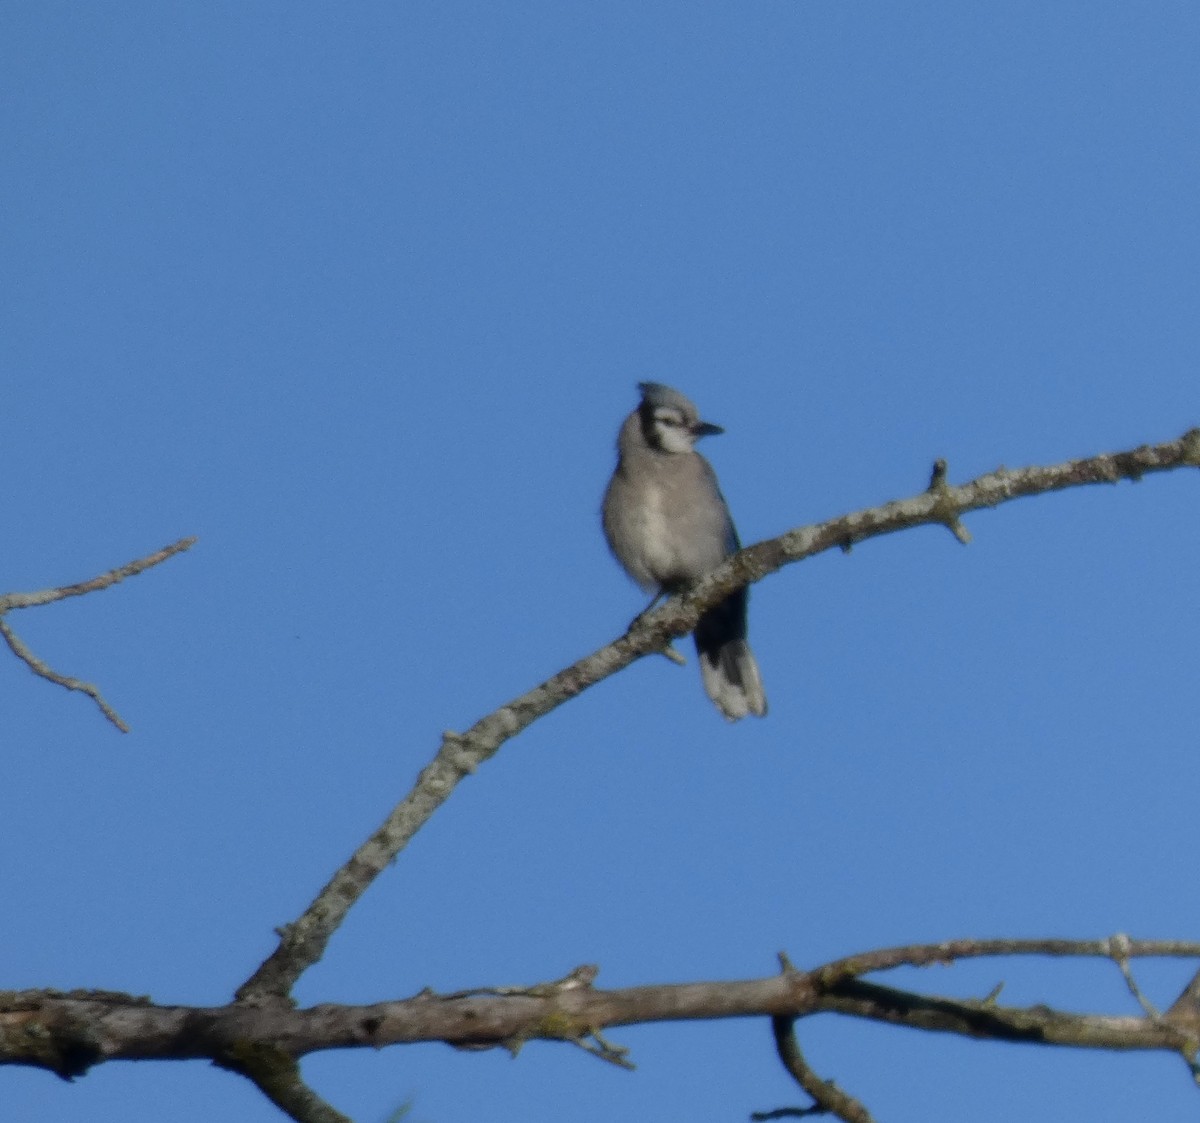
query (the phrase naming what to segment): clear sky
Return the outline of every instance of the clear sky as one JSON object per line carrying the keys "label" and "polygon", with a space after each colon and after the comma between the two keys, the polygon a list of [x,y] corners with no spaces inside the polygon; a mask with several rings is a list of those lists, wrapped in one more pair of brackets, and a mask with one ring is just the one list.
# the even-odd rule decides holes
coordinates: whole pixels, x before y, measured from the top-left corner
{"label": "clear sky", "polygon": [[[194,551],[111,591],[9,618],[29,645],[62,672],[97,681],[134,730],[123,738],[93,708],[0,656],[5,774],[0,834],[4,987],[107,987],[200,1005],[223,1003],[332,872],[403,794],[440,739],[619,634],[643,600],[606,553],[597,520],[617,428],[647,377],[679,387],[728,432],[706,444],[746,542],[919,490],[939,456],[953,478],[1171,439],[1199,421],[1200,10],[1194,3],[708,2],[74,3],[16,0],[0,9],[0,364],[6,591],[77,581],[192,533]],[[970,517],[971,547],[926,528],[788,569],[753,590],[752,632],[771,716],[727,726],[702,695],[696,669],[647,659],[540,722],[469,780],[361,902],[297,992],[306,1004],[540,981],[595,961],[602,986],[770,975],[781,948],[801,967],[874,946],[965,936],[1200,937],[1196,891],[1197,478],[1179,474],[1017,503]],[[440,1045],[316,1057],[304,1064],[315,1087],[360,1123],[378,1123],[409,1098],[415,1123],[744,1119],[751,1110],[805,1102],[777,1063],[762,1020],[614,1031],[640,1068],[627,1074],[563,1045],[467,1055]],[[1198,1094],[1179,1059],[980,1044],[822,1017],[800,1026],[811,1062],[888,1120],[1194,1120]],[[200,1064],[105,1065],[71,1087],[39,1072],[4,1070],[6,1117],[45,1123],[272,1122],[279,1115],[245,1082]],[[1006,1001],[1137,1013],[1114,966],[1008,962],[892,977],[937,992],[982,996],[1004,978]],[[1149,996],[1167,1005],[1191,972],[1176,965],[1138,968]]]}

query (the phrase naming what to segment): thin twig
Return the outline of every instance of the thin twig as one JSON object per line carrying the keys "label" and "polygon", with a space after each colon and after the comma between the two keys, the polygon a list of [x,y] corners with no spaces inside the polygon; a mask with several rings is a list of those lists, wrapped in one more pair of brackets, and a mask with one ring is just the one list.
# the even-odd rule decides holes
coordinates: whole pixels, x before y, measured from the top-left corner
{"label": "thin twig", "polygon": [[1151,1020],[1161,1019],[1162,1014],[1142,992],[1133,975],[1129,964],[1132,941],[1126,934],[1118,933],[1109,939],[1111,957],[1118,967],[1131,994]]}
{"label": "thin twig", "polygon": [[181,539],[153,553],[85,581],[70,585],[50,588],[29,593],[13,593],[0,595],[0,615],[12,609],[34,607],[108,588],[129,577],[135,576],[190,548],[199,540],[193,536]]}
{"label": "thin twig", "polygon": [[14,654],[30,668],[38,676],[71,690],[81,692],[93,698],[106,718],[122,732],[129,733],[129,727],[104,698],[97,687],[93,684],[58,673],[41,660],[37,658],[13,631],[4,619],[0,615],[0,633]]}
{"label": "thin twig", "polygon": [[[834,1082],[825,1080],[818,1076],[808,1064],[799,1046],[794,1030],[794,1018],[783,1016],[772,1017],[772,1028],[777,1051],[781,1061],[796,1081],[815,1101],[808,1109],[784,1109],[795,1115],[831,1114],[848,1123],[875,1123],[872,1115],[859,1100],[840,1089]],[[775,1113],[756,1113],[752,1119],[779,1118]]]}
{"label": "thin twig", "polygon": [[[862,953],[834,961],[811,972],[814,978],[823,987],[832,986],[845,979],[904,966],[948,965],[962,959],[1041,955],[1056,957],[1094,957],[1110,959],[1114,956],[1112,940],[1072,940],[1051,938],[1047,939],[962,939],[930,944],[909,945]],[[1183,957],[1200,957],[1200,941],[1138,940],[1123,937],[1122,953],[1128,958]]]}
{"label": "thin twig", "polygon": [[11,610],[39,606],[105,589],[129,577],[135,576],[194,545],[198,538],[188,536],[152,554],[107,572],[84,582],[27,593],[12,593],[0,595],[0,634],[12,652],[38,676],[67,689],[84,693],[94,700],[106,718],[122,732],[129,733],[129,727],[104,698],[95,685],[55,671],[32,652],[2,617]]}
{"label": "thin twig", "polygon": [[780,1119],[799,1118],[828,1114],[827,1109],[815,1104],[805,1108],[779,1108],[766,1111],[752,1112],[749,1118],[755,1123]]}

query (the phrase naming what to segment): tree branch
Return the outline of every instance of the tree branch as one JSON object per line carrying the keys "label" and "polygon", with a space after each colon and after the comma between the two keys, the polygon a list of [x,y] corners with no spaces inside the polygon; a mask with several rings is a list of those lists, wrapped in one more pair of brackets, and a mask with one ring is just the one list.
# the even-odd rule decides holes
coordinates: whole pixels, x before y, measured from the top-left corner
{"label": "tree branch", "polygon": [[108,588],[129,577],[135,576],[194,545],[197,539],[189,536],[154,553],[86,581],[67,586],[56,587],[29,593],[12,593],[0,595],[0,634],[12,652],[38,676],[70,690],[85,693],[94,700],[106,718],[122,732],[129,732],[129,728],[105,699],[95,685],[57,672],[33,654],[3,617],[8,611],[38,606]]}
{"label": "tree branch", "polygon": [[825,993],[822,1009],[890,1024],[981,1039],[1116,1050],[1163,1050],[1185,1054],[1196,1051],[1197,1041],[1169,1023],[1145,1017],[1066,1013],[1041,1005],[1030,1007],[1003,1007],[988,999],[964,1000],[916,994],[858,980],[847,980]]}
{"label": "tree branch", "polygon": [[[439,1041],[464,1049],[503,1047],[515,1054],[527,1040],[571,1042],[604,1059],[627,1066],[623,1049],[600,1036],[607,1028],[649,1023],[767,1016],[789,1022],[824,1011],[973,1038],[1120,1050],[1163,1050],[1194,1058],[1199,1041],[1184,1028],[1157,1017],[1065,1013],[1045,1006],[1001,1007],[991,999],[952,999],[883,987],[847,973],[841,960],[805,972],[790,968],[772,977],[751,980],[651,985],[612,990],[594,989],[595,968],[588,965],[556,981],[527,987],[484,987],[441,995],[427,989],[411,998],[360,1006],[326,1004],[300,1010],[279,999],[212,1007],[162,1006],[137,997],[106,992],[29,991],[0,993],[0,1063],[41,1067],[69,1079],[106,1060],[207,1059],[249,1077],[277,1103],[307,1123],[326,1123],[339,1117],[301,1084],[294,1061],[314,1051]],[[1033,954],[1111,957],[1111,941],[962,940],[872,952],[852,958],[858,965],[953,961],[987,955]],[[1129,940],[1126,957],[1200,958],[1200,942]],[[800,1081],[827,1109],[850,1121],[870,1118],[854,1112],[854,1100],[812,1075]],[[794,1075],[805,1067],[784,1037],[785,1062]]]}
{"label": "tree branch", "polygon": [[33,607],[106,589],[130,577],[135,576],[190,548],[199,540],[196,536],[181,539],[153,553],[85,581],[70,585],[51,588],[29,593],[12,593],[0,595],[0,615],[14,609]]}
{"label": "tree branch", "polygon": [[626,634],[476,722],[466,733],[445,732],[441,745],[408,794],[330,880],[298,919],[279,929],[279,945],[236,992],[240,1001],[287,996],[304,971],[318,961],[348,911],[462,781],[536,719],[644,656],[666,650],[674,638],[690,633],[702,613],[737,589],[756,582],[784,567],[834,548],[847,549],[861,541],[922,525],[944,525],[962,542],[970,538],[960,520],[968,512],[1021,498],[1089,484],[1136,480],[1149,473],[1200,466],[1200,429],[1192,429],[1175,441],[1046,466],[1009,470],[1002,468],[961,486],[948,486],[945,462],[936,463],[928,489],[917,495],[800,528],[742,550],[684,594],[637,619]]}
{"label": "tree branch", "polygon": [[351,1119],[336,1110],[306,1085],[301,1076],[299,1065],[295,1059],[272,1044],[240,1041],[234,1043],[223,1057],[214,1058],[214,1064],[250,1079],[270,1101],[297,1123],[354,1123]]}
{"label": "tree branch", "polygon": [[794,1018],[778,1017],[772,1018],[772,1028],[777,1051],[781,1061],[796,1081],[815,1101],[809,1108],[793,1109],[778,1109],[772,1112],[754,1113],[750,1118],[760,1120],[821,1114],[831,1114],[847,1123],[874,1123],[873,1117],[861,1102],[838,1088],[834,1082],[821,1079],[808,1064],[801,1051],[794,1030]]}
{"label": "tree branch", "polygon": [[93,698],[105,717],[123,733],[129,733],[129,727],[104,698],[96,685],[73,677],[63,675],[53,670],[48,664],[37,658],[0,615],[0,633],[12,652],[40,677],[59,685],[69,690],[81,692]]}
{"label": "tree branch", "polygon": [[964,939],[931,944],[908,945],[862,953],[834,961],[814,972],[821,986],[833,986],[845,979],[904,966],[948,965],[962,959],[1020,956],[1079,957],[1120,959],[1154,957],[1193,957],[1200,944],[1194,941],[1135,940],[1122,934],[1101,940],[1033,939]]}

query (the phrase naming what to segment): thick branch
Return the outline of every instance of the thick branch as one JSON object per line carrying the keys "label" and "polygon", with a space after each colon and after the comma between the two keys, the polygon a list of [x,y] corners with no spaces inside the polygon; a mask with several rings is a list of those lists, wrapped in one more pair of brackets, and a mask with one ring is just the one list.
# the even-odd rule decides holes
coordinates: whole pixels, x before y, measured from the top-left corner
{"label": "thick branch", "polygon": [[[318,1050],[439,1041],[463,1048],[505,1047],[514,1051],[529,1039],[574,1042],[609,1061],[623,1057],[623,1051],[598,1036],[605,1028],[657,1022],[748,1017],[795,1018],[828,1012],[976,1038],[1123,1050],[1165,1050],[1192,1056],[1198,1042],[1182,1028],[1160,1017],[1065,1013],[1040,1005],[1024,1008],[999,1006],[991,999],[959,1000],[897,990],[866,982],[832,964],[805,972],[792,969],[763,979],[654,985],[602,991],[591,986],[595,968],[583,967],[554,982],[527,987],[482,988],[443,995],[425,991],[412,998],[363,1006],[326,1004],[298,1011],[281,999],[205,1008],[155,1005],[146,1000],[107,992],[26,991],[0,994],[0,1063],[38,1066],[69,1078],[104,1060],[208,1058],[270,1086],[276,1102],[301,1094],[292,1061]],[[1200,943],[1121,940],[1124,958],[1156,956],[1200,958]],[[926,947],[939,950],[942,961],[1004,952],[987,950],[1009,942],[961,940]],[[1062,940],[1018,941],[1025,953],[1062,954]],[[910,948],[868,954],[855,959],[916,960]],[[1109,941],[1080,941],[1081,955],[1109,957]]]}
{"label": "thick branch", "polygon": [[685,594],[638,619],[626,634],[475,723],[464,735],[447,731],[434,758],[418,777],[413,788],[329,882],[297,920],[281,929],[279,945],[237,992],[239,999],[254,1000],[288,995],[300,975],[323,955],[327,942],[356,901],[448,797],[460,781],[496,753],[504,743],[561,704],[648,654],[664,650],[673,639],[691,631],[702,613],[736,589],[758,581],[783,567],[835,548],[845,549],[864,540],[931,523],[946,526],[962,541],[967,536],[960,520],[965,513],[1020,498],[1090,484],[1140,478],[1148,473],[1200,466],[1200,429],[1193,429],[1177,440],[1055,465],[993,472],[961,486],[946,485],[944,468],[934,472],[929,488],[915,496],[800,528],[742,550]]}

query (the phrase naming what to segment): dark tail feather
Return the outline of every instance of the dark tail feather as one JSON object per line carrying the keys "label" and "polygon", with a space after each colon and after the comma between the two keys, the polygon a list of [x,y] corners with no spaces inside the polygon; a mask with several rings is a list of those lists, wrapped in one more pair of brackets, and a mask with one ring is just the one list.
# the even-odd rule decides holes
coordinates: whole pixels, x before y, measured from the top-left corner
{"label": "dark tail feather", "polygon": [[746,640],[747,628],[747,591],[743,588],[712,608],[700,618],[694,633],[704,686],[710,698],[728,719],[737,720],[751,713],[763,717],[767,711],[767,703],[756,661]]}

